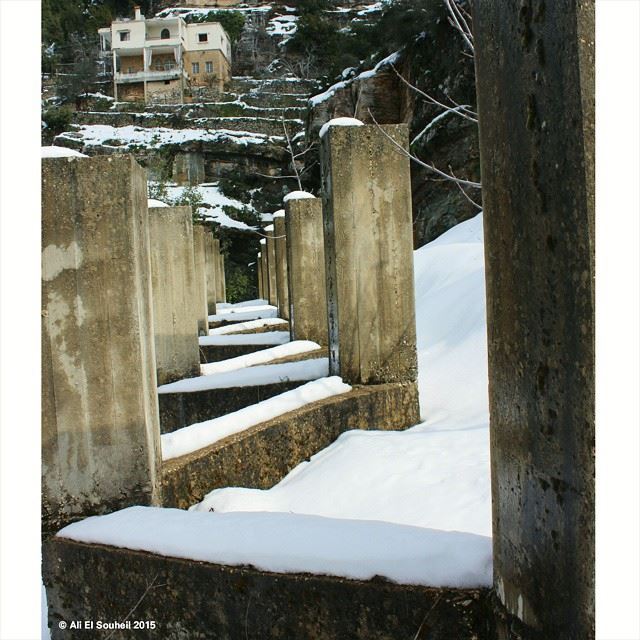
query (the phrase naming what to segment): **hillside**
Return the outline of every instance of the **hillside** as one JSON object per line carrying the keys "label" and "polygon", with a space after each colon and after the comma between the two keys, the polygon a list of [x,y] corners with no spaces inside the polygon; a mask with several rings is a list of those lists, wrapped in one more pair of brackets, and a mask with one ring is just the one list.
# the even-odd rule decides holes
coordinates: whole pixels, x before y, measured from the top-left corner
{"label": "hillside", "polygon": [[[449,98],[474,108],[473,61],[464,55],[462,38],[449,26],[444,5],[425,0],[372,2],[305,0],[297,2],[248,3],[228,8],[202,9],[155,2],[156,17],[180,16],[191,21],[216,19],[241,25],[233,44],[233,79],[222,92],[203,88],[189,95],[185,104],[148,104],[114,101],[110,94],[110,83],[99,72],[73,101],[66,97],[70,67],[63,65],[43,80],[43,143],[67,147],[91,155],[130,153],[149,171],[151,197],[193,206],[195,216],[216,229],[227,259],[229,300],[256,298],[254,265],[250,264],[259,244],[258,226],[269,221],[287,192],[300,188],[319,193],[318,130],[331,117],[355,116],[365,122],[409,124],[413,153],[425,163],[472,181],[479,179],[476,124],[425,99],[421,92],[446,102]],[[470,201],[480,193],[446,180],[415,162],[412,167],[415,247],[420,246],[478,211]],[[128,4],[103,1],[92,5],[83,28],[93,30],[101,17],[125,14]],[[80,35],[61,31],[62,42],[45,43],[48,50],[65,52]],[[84,73],[77,63],[70,71],[80,77]]]}

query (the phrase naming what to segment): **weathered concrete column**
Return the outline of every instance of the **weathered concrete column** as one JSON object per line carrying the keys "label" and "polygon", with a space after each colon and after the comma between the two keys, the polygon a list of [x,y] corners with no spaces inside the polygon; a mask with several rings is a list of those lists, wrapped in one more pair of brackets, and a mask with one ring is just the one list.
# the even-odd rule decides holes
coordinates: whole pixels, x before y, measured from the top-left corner
{"label": "weathered concrete column", "polygon": [[198,322],[196,304],[196,277],[194,259],[194,245],[192,215],[190,206],[149,208],[149,226],[151,245],[151,268],[157,380],[160,385],[182,378],[200,375],[198,335]]}
{"label": "weathered concrete column", "polygon": [[265,300],[269,301],[269,289],[268,266],[266,240],[267,239],[263,238],[260,240],[260,244],[262,259],[262,267],[263,289],[263,295]]}
{"label": "weathered concrete column", "polygon": [[159,504],[160,436],[156,387],[146,179],[145,171],[128,155],[113,157],[42,159],[42,395],[42,521],[44,531],[51,532],[76,519],[136,504]]}
{"label": "weathered concrete column", "polygon": [[415,381],[417,377],[410,170],[408,157],[397,149],[386,136],[392,137],[401,147],[408,148],[408,131],[406,125],[385,125],[381,130],[375,126],[331,127],[321,141],[321,148],[324,200],[324,216],[330,359],[330,371],[343,377],[347,382],[358,384]]}
{"label": "weathered concrete column", "polygon": [[221,302],[226,302],[226,282],[225,261],[224,254],[219,251],[219,272],[220,280],[219,279],[220,286],[220,296]]}
{"label": "weathered concrete column", "polygon": [[213,244],[213,255],[212,259],[214,264],[216,283],[215,292],[216,302],[225,302],[226,300],[225,284],[224,279],[224,266],[222,256],[220,250],[220,240],[214,237]]}
{"label": "weathered concrete column", "polygon": [[594,7],[592,2],[529,2],[521,4],[474,0],[474,20],[485,234],[493,502],[494,581],[499,602],[499,637],[578,639],[594,638]]}
{"label": "weathered concrete column", "polygon": [[206,230],[202,225],[194,225],[194,263],[196,278],[196,313],[198,320],[198,335],[208,335],[209,326],[208,321],[207,279],[206,270],[206,240],[205,242]]}
{"label": "weathered concrete column", "polygon": [[325,263],[322,210],[322,201],[316,198],[288,200],[285,204],[286,210],[285,221],[287,240],[287,258],[290,310],[289,321],[292,340],[311,340],[323,345],[328,345],[328,332],[326,294]]}
{"label": "weathered concrete column", "polygon": [[258,296],[260,299],[264,299],[263,296],[262,270],[262,254],[259,252],[257,255],[257,261],[256,259],[257,268],[258,290]]}
{"label": "weathered concrete column", "polygon": [[274,214],[274,235],[276,270],[276,279],[279,316],[284,319],[289,320],[289,289],[287,259],[287,246],[285,216],[285,212],[281,211]]}
{"label": "weathered concrete column", "polygon": [[274,235],[274,225],[270,225],[265,227],[266,243],[266,248],[269,288],[269,305],[278,306],[277,282],[276,263]]}
{"label": "weathered concrete column", "polygon": [[218,242],[214,237],[210,229],[205,229],[205,258],[206,272],[207,294],[207,306],[209,315],[214,315],[216,312],[216,303],[218,300],[217,294],[219,277],[218,274],[218,260],[216,250],[216,243]]}

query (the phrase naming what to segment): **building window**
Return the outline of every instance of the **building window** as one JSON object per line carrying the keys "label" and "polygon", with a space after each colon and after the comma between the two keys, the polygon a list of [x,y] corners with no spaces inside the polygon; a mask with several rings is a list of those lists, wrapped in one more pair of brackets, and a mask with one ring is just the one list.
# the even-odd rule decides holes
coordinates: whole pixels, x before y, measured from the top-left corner
{"label": "building window", "polygon": [[193,62],[192,65],[192,74],[194,75],[199,74],[199,62]]}
{"label": "building window", "polygon": [[120,31],[119,33],[119,37],[121,42],[126,41],[130,41],[130,31]]}
{"label": "building window", "polygon": [[166,29],[166,28],[161,31],[161,39],[169,39],[170,37],[170,33],[169,29]]}
{"label": "building window", "polygon": [[204,42],[208,42],[208,34],[206,33],[199,33],[198,36],[198,41],[202,43]]}
{"label": "building window", "polygon": [[210,74],[213,73],[213,62],[209,61],[208,61],[206,62],[205,63],[206,73]]}

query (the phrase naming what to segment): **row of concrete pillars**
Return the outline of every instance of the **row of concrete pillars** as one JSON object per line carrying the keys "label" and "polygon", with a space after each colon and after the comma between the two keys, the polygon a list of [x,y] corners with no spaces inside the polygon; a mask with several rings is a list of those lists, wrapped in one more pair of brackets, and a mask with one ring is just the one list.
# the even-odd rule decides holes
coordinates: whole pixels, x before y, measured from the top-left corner
{"label": "row of concrete pillars", "polygon": [[408,156],[389,142],[391,138],[401,149],[408,149],[408,128],[404,125],[331,127],[321,141],[321,157],[323,176],[323,199],[304,194],[285,200],[285,209],[275,213],[272,225],[267,226],[258,259],[258,287],[261,297],[278,307],[280,315],[289,320],[292,340],[313,340],[329,348],[330,373],[341,376],[351,384],[373,384],[415,381],[417,374],[412,242],[411,182]]}
{"label": "row of concrete pillars", "polygon": [[[474,0],[474,31],[485,232],[493,504],[494,572],[497,637],[578,639],[594,637],[594,175],[593,2],[551,3],[538,0],[510,3]],[[43,501],[45,521],[54,526],[87,513],[155,502],[157,460],[159,452],[150,260],[144,172],[129,158],[45,160],[43,172]],[[324,201],[289,200],[283,224],[275,218],[271,245],[266,238],[260,258],[262,295],[288,312],[294,337],[309,337],[300,290],[324,282],[325,298],[318,294],[307,305],[314,315],[328,314],[318,325],[331,351],[332,371],[355,383],[415,378],[415,356],[395,347],[413,339],[411,259],[404,238],[407,161],[372,127],[330,128],[322,143]],[[322,239],[324,259],[297,250],[296,217],[312,217],[317,228],[322,214],[322,233],[315,231],[315,245]],[[278,289],[277,244],[286,235],[288,290]],[[387,132],[406,145],[405,131],[389,127]],[[314,285],[293,280],[314,277]],[[312,259],[317,267],[299,267]]]}
{"label": "row of concrete pillars", "polygon": [[49,532],[79,517],[134,504],[156,503],[160,460],[157,385],[200,374],[199,335],[208,335],[209,315],[216,312],[216,304],[225,301],[224,261],[219,242],[208,228],[192,222],[191,207],[147,207],[147,173],[129,156],[113,157],[44,159],[42,167],[42,380],[43,402],[42,446],[43,528]]}

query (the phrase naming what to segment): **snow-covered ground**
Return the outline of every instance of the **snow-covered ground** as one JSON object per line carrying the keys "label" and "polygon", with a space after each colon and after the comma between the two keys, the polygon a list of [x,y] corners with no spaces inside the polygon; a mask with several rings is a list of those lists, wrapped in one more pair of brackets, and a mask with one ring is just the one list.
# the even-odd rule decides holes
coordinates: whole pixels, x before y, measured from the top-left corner
{"label": "snow-covered ground", "polygon": [[339,518],[374,519],[407,525],[461,531],[487,536],[491,535],[486,337],[482,227],[482,216],[478,215],[415,252],[415,283],[420,393],[422,424],[403,432],[353,431],[343,434],[335,443],[295,469],[275,487],[266,491],[238,488],[227,488],[214,491],[196,508],[200,510],[292,512]]}
{"label": "snow-covered ground", "polygon": [[296,468],[271,490],[228,488],[213,491],[189,513],[138,507],[100,518],[91,518],[64,529],[61,535],[84,541],[118,545],[176,556],[233,564],[250,564],[270,571],[301,571],[364,578],[380,575],[398,582],[439,586],[488,586],[491,582],[491,528],[484,271],[481,214],[415,252],[415,273],[421,410],[424,422],[404,432],[354,431],[343,434],[336,442]]}

